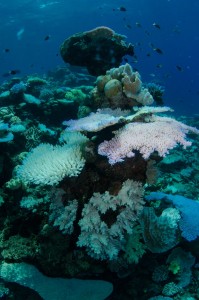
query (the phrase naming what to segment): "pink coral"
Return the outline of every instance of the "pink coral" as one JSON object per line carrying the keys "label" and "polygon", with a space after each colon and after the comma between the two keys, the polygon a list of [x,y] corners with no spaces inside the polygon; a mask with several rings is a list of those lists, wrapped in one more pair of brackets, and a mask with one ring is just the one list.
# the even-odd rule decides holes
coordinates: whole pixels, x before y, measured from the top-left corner
{"label": "pink coral", "polygon": [[110,164],[115,164],[115,163],[123,161],[125,157],[132,157],[135,155],[133,151],[137,150],[141,153],[144,159],[148,159],[151,154],[155,151],[157,151],[159,155],[163,157],[168,154],[169,150],[174,148],[178,144],[182,145],[185,148],[192,143],[186,140],[186,134],[190,131],[194,133],[199,134],[199,130],[193,127],[188,126],[171,118],[154,116],[151,123],[142,123],[138,122],[132,123],[126,125],[118,131],[113,139],[109,141],[105,141],[99,145],[98,152],[100,155],[107,156]]}

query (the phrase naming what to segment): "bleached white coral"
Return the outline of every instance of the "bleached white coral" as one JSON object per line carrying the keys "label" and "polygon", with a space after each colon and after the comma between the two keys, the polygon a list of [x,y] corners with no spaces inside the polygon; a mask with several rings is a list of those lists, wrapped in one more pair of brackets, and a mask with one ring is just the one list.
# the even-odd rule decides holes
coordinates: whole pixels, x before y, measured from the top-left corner
{"label": "bleached white coral", "polygon": [[[79,119],[73,120],[64,121],[62,124],[68,126],[61,136],[60,138],[60,142],[66,142],[68,143],[71,138],[72,141],[76,140],[81,143],[86,141],[84,135],[79,134],[79,135],[74,135],[77,131],[93,132],[97,132],[103,129],[116,124],[121,123],[125,123],[135,121],[141,118],[149,122],[153,114],[165,112],[170,111],[174,111],[169,107],[154,107],[144,106],[137,109],[136,113],[131,114],[130,110],[122,110],[119,108],[114,109],[108,108],[98,109],[96,113],[90,113],[90,115]],[[74,133],[70,138],[69,132]]]}
{"label": "bleached white coral", "polygon": [[145,121],[147,122],[151,121],[151,117],[152,118],[154,114],[168,112],[173,112],[173,109],[169,107],[163,106],[159,107],[149,106],[145,106],[141,107],[137,107],[137,110],[135,114],[132,114],[124,118],[128,122],[136,121],[136,120],[141,118]]}
{"label": "bleached white coral", "polygon": [[96,113],[92,113],[88,116],[80,119],[74,120],[65,121],[64,120],[63,125],[67,125],[67,131],[81,131],[96,132],[101,130],[109,126],[117,124],[120,118],[121,117],[115,117],[112,115],[105,113],[98,112]]}
{"label": "bleached white coral", "polygon": [[72,145],[77,145],[81,146],[87,143],[89,140],[86,136],[77,131],[78,132],[70,132],[69,130],[69,132],[65,130],[65,131],[62,132],[60,136],[59,141],[62,143],[64,143]]}
{"label": "bleached white coral", "polygon": [[60,146],[54,146],[50,144],[41,144],[28,153],[22,164],[22,165],[17,168],[17,177],[21,179],[25,183],[31,183],[45,185],[55,185],[59,183],[65,176],[78,176],[85,164],[85,160],[82,156],[80,148],[81,147],[68,145]]}

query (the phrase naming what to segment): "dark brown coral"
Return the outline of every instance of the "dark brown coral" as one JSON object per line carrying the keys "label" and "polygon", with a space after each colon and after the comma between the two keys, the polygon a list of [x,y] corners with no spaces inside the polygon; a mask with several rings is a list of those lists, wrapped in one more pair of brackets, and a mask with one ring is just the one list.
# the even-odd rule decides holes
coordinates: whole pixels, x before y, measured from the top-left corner
{"label": "dark brown coral", "polygon": [[122,57],[126,55],[134,56],[134,49],[132,44],[126,44],[125,40],[125,36],[115,33],[112,29],[102,26],[103,27],[98,27],[91,30],[75,34],[66,39],[62,44],[60,50],[61,55],[64,61],[73,65],[86,67],[91,75],[101,75],[111,68],[119,66],[122,60]]}

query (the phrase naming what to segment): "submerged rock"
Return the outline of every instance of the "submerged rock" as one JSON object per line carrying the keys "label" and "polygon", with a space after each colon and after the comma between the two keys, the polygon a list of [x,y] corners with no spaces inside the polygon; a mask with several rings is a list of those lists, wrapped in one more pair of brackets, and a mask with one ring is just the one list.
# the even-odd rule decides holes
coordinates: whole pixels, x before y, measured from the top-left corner
{"label": "submerged rock", "polygon": [[126,44],[125,40],[126,36],[115,33],[112,29],[102,26],[93,29],[89,31],[81,32],[73,35],[66,39],[62,44],[60,49],[61,55],[64,61],[73,65],[79,66],[83,66],[87,67],[88,71],[91,75],[101,75],[111,68],[119,66],[122,60],[122,57],[126,55],[134,56],[134,48],[132,44]]}

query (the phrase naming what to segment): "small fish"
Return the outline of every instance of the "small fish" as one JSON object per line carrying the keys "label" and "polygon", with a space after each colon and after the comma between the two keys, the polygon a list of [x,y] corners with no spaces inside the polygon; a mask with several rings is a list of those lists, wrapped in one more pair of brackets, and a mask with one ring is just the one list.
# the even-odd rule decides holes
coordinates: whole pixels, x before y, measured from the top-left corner
{"label": "small fish", "polygon": [[149,53],[147,53],[146,56],[149,57],[152,55]]}
{"label": "small fish", "polygon": [[1,76],[6,77],[7,77],[11,75],[15,75],[20,73],[22,71],[18,70],[10,70],[9,72],[5,73]]}
{"label": "small fish", "polygon": [[159,29],[161,29],[160,25],[154,22],[152,25],[156,28]]}
{"label": "small fish", "polygon": [[46,41],[50,39],[50,35],[48,35],[43,39]]}
{"label": "small fish", "polygon": [[181,66],[177,65],[176,66],[177,70],[181,72],[183,71],[183,68]]}
{"label": "small fish", "polygon": [[124,12],[128,10],[123,6],[122,6],[118,8],[118,10]]}
{"label": "small fish", "polygon": [[158,64],[157,63],[156,68],[162,68],[162,64]]}
{"label": "small fish", "polygon": [[159,54],[163,54],[163,51],[159,48],[153,48],[153,50]]}
{"label": "small fish", "polygon": [[141,28],[142,27],[141,23],[137,22],[135,23],[136,27]]}
{"label": "small fish", "polygon": [[21,71],[16,69],[12,70],[10,70],[9,73],[11,75],[15,75],[21,73]]}
{"label": "small fish", "polygon": [[10,49],[9,48],[5,48],[4,51],[6,53],[10,52]]}
{"label": "small fish", "polygon": [[127,29],[132,29],[132,26],[130,24],[126,24],[125,27],[129,28]]}
{"label": "small fish", "polygon": [[124,58],[124,60],[127,64],[129,62],[127,58]]}

